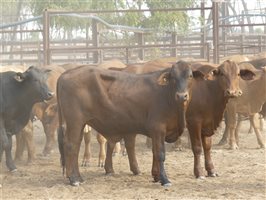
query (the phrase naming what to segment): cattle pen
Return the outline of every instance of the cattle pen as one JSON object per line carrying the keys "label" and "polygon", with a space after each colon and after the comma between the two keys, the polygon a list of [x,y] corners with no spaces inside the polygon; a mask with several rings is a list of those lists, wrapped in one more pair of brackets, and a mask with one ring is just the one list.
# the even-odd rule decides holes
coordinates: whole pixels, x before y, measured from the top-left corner
{"label": "cattle pen", "polygon": [[[69,11],[51,10],[47,9],[43,11],[42,15],[9,24],[0,25],[0,30],[1,46],[0,50],[2,64],[21,64],[25,63],[34,64],[45,65],[53,63],[65,63],[74,62],[96,64],[109,59],[116,58],[128,63],[136,63],[145,60],[149,60],[158,57],[163,57],[192,58],[210,61],[218,63],[220,58],[237,54],[256,54],[266,50],[266,18],[262,11],[254,13],[243,12],[239,14],[229,15],[228,2],[212,1],[212,4],[206,4],[203,0],[197,7],[189,8],[179,8],[157,9],[151,10],[147,9],[86,11]],[[118,15],[122,13],[150,13],[152,12],[168,13],[181,12],[186,12],[189,16],[197,15],[200,19],[199,26],[189,30],[185,33],[154,28],[141,28],[122,25],[111,24],[105,21],[101,18],[100,14],[111,15]],[[68,30],[63,33],[60,26],[55,27],[51,24],[59,18],[85,20],[83,30]],[[251,23],[247,18],[261,19],[262,23]],[[115,32],[115,37],[110,37],[110,34]],[[257,34],[254,30],[260,30]],[[64,34],[63,38],[59,36]]]}
{"label": "cattle pen", "polygon": [[[31,65],[48,73],[46,81],[53,99],[35,104],[32,110],[29,122],[23,131],[12,136],[11,152],[17,169],[12,171],[8,167],[6,149],[0,161],[0,200],[27,199],[55,200],[93,199],[180,200],[241,200],[266,200],[266,159],[265,155],[266,129],[266,0],[92,0],[2,0],[0,6],[0,110],[11,101],[2,94],[7,87],[2,82],[4,71],[24,71]],[[177,132],[173,125],[180,117],[170,120],[163,117],[151,126],[147,125],[153,117],[157,120],[161,113],[169,113],[165,108],[174,113],[177,106],[162,106],[168,102],[167,96],[174,97],[174,101],[183,96],[185,100],[182,105],[190,107],[192,101],[195,105],[190,111],[191,119],[198,114],[194,121],[189,121],[186,109],[181,109],[184,114],[182,135],[175,136]],[[145,129],[134,129],[141,132],[134,138],[119,134],[124,139],[119,143],[122,148],[110,153],[111,146],[103,136],[93,129],[110,131],[109,142],[115,140],[121,127],[128,128],[123,119],[138,125],[143,122]],[[186,85],[194,88],[194,92],[182,92],[169,95],[168,91],[154,95],[157,89],[166,88],[170,82],[177,88],[185,83],[176,84],[177,80],[183,80],[183,76],[194,83]],[[174,78],[172,69],[179,63],[187,64],[192,74],[180,73],[182,78]],[[78,183],[73,185],[67,175],[66,162],[70,163],[76,161],[71,172],[80,172]],[[253,114],[253,130],[250,113],[238,113],[237,106],[244,105],[242,112],[253,109],[250,105],[257,107],[259,101],[265,101],[259,113]],[[214,99],[220,100],[226,96],[226,92],[245,99],[241,102],[230,97],[231,102],[213,104]],[[65,129],[78,124],[86,126],[83,132],[73,131],[71,138]],[[25,95],[27,100],[20,98],[14,98],[11,111],[21,102],[30,102],[32,95]],[[62,109],[59,98],[65,100],[64,111],[70,113],[67,121],[65,115],[58,117],[58,110]],[[3,114],[0,112],[0,151],[6,127],[2,125]],[[245,85],[240,88],[241,76],[246,74],[247,78],[244,83],[251,84],[253,93],[247,92],[249,88]],[[64,77],[71,77],[76,81],[66,81],[61,88],[65,95],[57,93],[60,83]],[[153,144],[149,144],[146,135],[147,127],[151,128]],[[188,123],[193,123],[200,133],[198,138],[197,131],[190,133]],[[207,93],[205,88],[201,87],[203,81],[210,83],[211,92]],[[170,184],[161,185],[161,174],[170,180]],[[165,133],[159,135],[161,128],[173,133],[166,140]],[[154,74],[154,79],[131,79]],[[158,80],[155,70],[165,68]],[[88,119],[92,112],[87,107],[95,108],[94,119]],[[137,161],[130,159],[130,152],[135,154]],[[211,71],[196,71],[202,66]],[[25,91],[10,89],[10,94]],[[78,71],[77,69],[87,68],[94,69],[89,71]],[[93,78],[85,80],[81,78],[89,74]],[[152,108],[160,108],[158,112],[149,112]],[[154,170],[161,173],[155,180]],[[228,89],[234,84],[236,90],[232,92]],[[136,97],[132,95],[139,91],[145,91]],[[234,141],[230,130],[236,130]],[[136,115],[142,110],[147,121],[141,115]],[[6,122],[16,124],[9,117]],[[165,121],[169,122],[169,127],[162,125]],[[111,161],[114,173],[108,167]],[[255,69],[250,62],[259,64]],[[224,108],[226,103],[231,105],[229,109]],[[116,117],[118,112],[123,114],[121,118]],[[202,173],[195,174],[195,167]],[[154,84],[148,89],[145,84]],[[82,102],[84,107],[76,109]],[[219,93],[217,85],[223,88]],[[21,108],[25,107],[25,103],[20,103]],[[78,116],[84,115],[83,122]],[[225,67],[226,63],[231,63],[230,67]],[[161,147],[156,146],[159,142],[160,137]],[[7,95],[11,100],[14,95]],[[85,96],[80,94],[86,90]],[[218,117],[221,123],[217,125]],[[115,109],[106,111],[110,107]],[[99,86],[94,82],[103,84]]]}

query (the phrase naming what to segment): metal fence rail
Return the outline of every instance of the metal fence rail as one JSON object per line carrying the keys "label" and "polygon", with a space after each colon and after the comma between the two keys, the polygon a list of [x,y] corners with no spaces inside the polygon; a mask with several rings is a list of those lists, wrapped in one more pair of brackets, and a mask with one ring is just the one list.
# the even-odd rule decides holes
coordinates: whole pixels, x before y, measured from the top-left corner
{"label": "metal fence rail", "polygon": [[[42,16],[37,17],[20,22],[4,25],[0,25],[0,32],[1,44],[0,48],[1,58],[1,64],[35,64],[44,65],[52,63],[67,63],[72,62],[91,63],[96,64],[104,60],[112,58],[118,58],[128,63],[143,60],[147,60],[158,57],[178,57],[176,58],[191,57],[215,62],[219,62],[219,58],[234,54],[255,54],[261,52],[266,51],[266,23],[248,24],[229,24],[231,17],[220,17],[218,13],[221,6],[219,2],[214,1],[211,7],[205,7],[203,2],[199,8],[156,9],[151,11],[158,12],[171,12],[199,10],[203,19],[206,19],[205,14],[205,10],[211,10],[212,14],[212,18],[211,23],[205,24],[200,28],[200,32],[196,32],[192,34],[182,35],[161,30],[159,36],[154,34],[159,32],[155,29],[143,29],[134,27],[115,25],[109,24],[96,15],[100,12],[110,13],[119,12],[143,12],[152,10],[117,10],[95,11],[78,12],[47,10],[44,11]],[[52,17],[67,16],[85,18],[91,19],[91,32],[86,28],[86,37],[61,40],[51,38],[51,29],[50,22]],[[264,33],[249,35],[246,33],[239,33],[236,35],[228,35],[225,29],[247,26],[259,26],[264,26]],[[124,38],[112,39],[106,39],[104,33],[99,28],[98,24],[103,24],[108,30],[119,30],[131,32],[130,39],[126,42]],[[23,28],[23,24],[39,20],[38,21],[42,20],[42,25],[39,29],[35,27],[30,30]],[[26,34],[36,34],[36,39],[24,39]],[[16,34],[19,40],[14,40],[6,39],[11,34]],[[16,30],[11,30],[12,27],[20,27]],[[151,41],[150,36],[156,38]]]}

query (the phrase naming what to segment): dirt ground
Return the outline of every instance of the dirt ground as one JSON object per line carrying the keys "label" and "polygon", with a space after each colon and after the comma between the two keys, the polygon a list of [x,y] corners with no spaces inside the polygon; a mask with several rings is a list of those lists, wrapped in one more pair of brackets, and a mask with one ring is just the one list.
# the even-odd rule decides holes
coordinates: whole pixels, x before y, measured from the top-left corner
{"label": "dirt ground", "polygon": [[[0,199],[105,199],[247,199],[266,200],[266,173],[265,150],[259,148],[254,134],[247,134],[249,123],[245,122],[242,127],[240,135],[240,149],[235,151],[229,150],[227,146],[220,147],[215,145],[221,137],[221,133],[217,133],[214,137],[214,144],[212,152],[212,156],[216,170],[219,174],[219,177],[202,180],[195,179],[193,175],[193,155],[190,149],[185,147],[183,151],[177,151],[173,150],[171,145],[167,144],[167,149],[165,167],[169,178],[172,183],[172,187],[164,188],[158,183],[152,183],[151,171],[152,155],[151,150],[146,147],[145,142],[145,137],[140,135],[137,138],[137,142],[136,151],[140,169],[142,173],[135,177],[130,171],[127,156],[118,155],[113,158],[114,167],[116,174],[111,176],[106,176],[103,168],[97,167],[98,146],[96,141],[96,137],[93,136],[92,152],[92,161],[90,167],[80,167],[81,173],[86,182],[78,187],[70,186],[68,180],[62,176],[62,170],[60,166],[58,149],[56,148],[54,153],[50,157],[46,158],[37,155],[36,160],[31,165],[26,164],[26,153],[24,153],[24,162],[17,163],[18,171],[14,173],[8,172],[5,166],[5,162],[2,162],[2,167],[0,175],[2,185]],[[44,143],[44,134],[38,123],[35,126],[36,154],[41,153]],[[80,163],[83,153],[83,145],[80,154]],[[262,136],[266,139],[265,128]],[[187,139],[183,139],[185,145],[187,143]]]}

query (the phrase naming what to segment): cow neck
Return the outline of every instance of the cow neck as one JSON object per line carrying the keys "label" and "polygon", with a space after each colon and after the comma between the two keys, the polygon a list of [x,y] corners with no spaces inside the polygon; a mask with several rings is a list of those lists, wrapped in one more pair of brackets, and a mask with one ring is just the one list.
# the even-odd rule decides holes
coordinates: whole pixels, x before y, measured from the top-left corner
{"label": "cow neck", "polygon": [[225,108],[226,108],[226,104],[228,103],[229,97],[228,97],[224,95],[225,91],[222,88],[219,83],[219,78],[218,78],[214,80],[207,80],[206,83],[210,94],[208,97],[212,99],[207,99],[208,102],[213,102],[212,105],[210,104],[207,105],[212,106],[213,114],[214,126],[215,130],[219,125],[222,120]]}

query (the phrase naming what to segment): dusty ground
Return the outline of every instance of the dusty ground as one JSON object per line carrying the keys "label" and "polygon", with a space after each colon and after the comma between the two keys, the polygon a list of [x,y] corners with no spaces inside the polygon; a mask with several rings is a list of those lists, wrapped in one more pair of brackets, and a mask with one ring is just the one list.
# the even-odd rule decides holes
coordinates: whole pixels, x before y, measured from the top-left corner
{"label": "dusty ground", "polygon": [[[59,154],[57,149],[49,158],[44,158],[38,155],[35,162],[30,165],[26,165],[26,155],[23,163],[17,163],[18,171],[15,173],[8,172],[3,163],[0,175],[2,185],[0,199],[254,199],[259,200],[261,199],[266,200],[266,174],[265,149],[259,149],[254,134],[247,134],[248,123],[245,123],[240,134],[240,149],[236,151],[229,150],[225,147],[213,146],[212,156],[216,169],[220,176],[216,178],[207,178],[204,180],[196,180],[193,175],[193,156],[191,150],[186,148],[182,151],[174,151],[168,144],[167,149],[165,166],[168,176],[172,183],[171,187],[165,188],[156,183],[152,183],[152,178],[150,174],[152,157],[151,150],[145,146],[145,139],[142,135],[137,138],[137,154],[141,175],[135,176],[130,173],[127,157],[119,155],[114,158],[114,167],[116,174],[112,176],[106,176],[103,169],[97,167],[98,146],[94,136],[92,150],[93,156],[91,166],[86,168],[80,168],[83,176],[86,182],[78,187],[73,187],[68,184],[68,180],[63,177],[59,161]],[[35,130],[36,150],[37,154],[41,152],[44,144],[44,135],[41,128]],[[214,144],[220,139],[221,135],[217,133],[214,138]],[[264,140],[266,137],[265,130],[263,134]]]}

